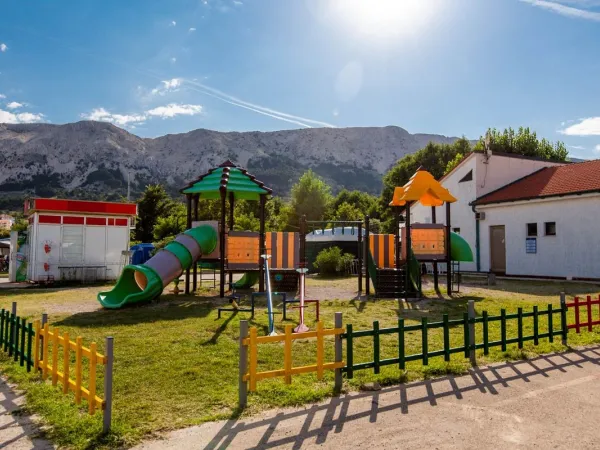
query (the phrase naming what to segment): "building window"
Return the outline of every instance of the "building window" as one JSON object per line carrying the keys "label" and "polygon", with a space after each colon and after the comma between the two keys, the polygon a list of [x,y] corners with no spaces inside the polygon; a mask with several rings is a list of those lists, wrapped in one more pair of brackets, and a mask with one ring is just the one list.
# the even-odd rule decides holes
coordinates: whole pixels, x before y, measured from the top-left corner
{"label": "building window", "polygon": [[453,229],[452,231],[457,234],[460,234],[460,228],[453,228]]}
{"label": "building window", "polygon": [[536,237],[538,234],[537,227],[537,223],[528,223],[527,226],[527,237]]}
{"label": "building window", "polygon": [[555,236],[556,234],[556,223],[554,222],[545,222],[545,235],[548,236]]}
{"label": "building window", "polygon": [[463,178],[459,180],[459,183],[463,182],[472,181],[473,179],[473,170],[470,170]]}

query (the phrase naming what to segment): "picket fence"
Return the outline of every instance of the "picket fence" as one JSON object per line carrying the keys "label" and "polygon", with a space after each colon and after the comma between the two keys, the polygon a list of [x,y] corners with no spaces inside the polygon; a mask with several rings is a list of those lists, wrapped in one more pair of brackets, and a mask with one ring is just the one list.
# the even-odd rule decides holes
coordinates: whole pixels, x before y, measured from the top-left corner
{"label": "picket fence", "polygon": [[[441,321],[429,322],[427,318],[422,318],[421,323],[406,325],[403,318],[398,320],[397,326],[380,328],[379,321],[374,321],[371,329],[355,331],[351,323],[343,330],[341,313],[335,313],[335,328],[324,329],[322,323],[318,321],[316,331],[295,334],[291,334],[291,325],[286,326],[286,335],[257,337],[257,328],[252,327],[248,336],[248,321],[241,321],[239,376],[239,405],[242,409],[247,403],[248,382],[251,392],[256,390],[256,381],[266,378],[284,377],[286,383],[291,383],[291,374],[317,371],[320,379],[323,369],[335,370],[335,391],[342,389],[342,373],[351,380],[355,371],[371,369],[377,374],[382,366],[397,365],[399,370],[406,370],[406,362],[419,361],[426,366],[430,358],[441,357],[448,362],[452,354],[461,353],[476,365],[476,350],[482,350],[486,356],[492,347],[499,347],[505,352],[508,345],[515,344],[521,350],[525,342],[532,341],[537,347],[542,339],[553,343],[557,336],[563,345],[567,344],[568,329],[575,329],[578,334],[583,327],[591,332],[594,325],[600,325],[600,295],[593,301],[589,295],[584,303],[576,296],[571,304],[565,301],[565,294],[561,292],[559,308],[549,304],[541,310],[536,304],[530,312],[518,307],[517,313],[509,313],[502,308],[499,315],[490,315],[485,310],[477,317],[472,299],[468,304],[468,310],[460,319],[451,319],[445,313]],[[258,345],[284,341],[284,369],[257,372]],[[292,355],[292,344],[293,340],[317,338],[316,364],[297,369],[291,367]],[[355,363],[355,340],[365,338],[372,338],[373,360]],[[381,359],[381,336],[396,335],[397,357]],[[323,364],[323,336],[334,336],[335,358],[331,363]],[[420,332],[420,353],[406,354],[406,334]],[[439,328],[443,330],[443,348],[430,348],[429,340],[430,330]],[[451,347],[450,329],[458,326],[462,333],[461,345]],[[491,340],[490,323],[500,322],[500,339]],[[524,335],[524,319],[532,320],[532,334]],[[567,313],[569,308],[574,308],[574,323],[568,323]],[[508,328],[516,324],[516,336],[508,336]],[[343,359],[342,340],[346,340],[346,360]],[[597,319],[593,317],[592,305],[598,305]],[[541,318],[545,324],[542,330]],[[247,359],[250,353],[250,367]],[[581,310],[585,310],[588,314],[582,314]],[[482,338],[477,342],[478,335]]]}
{"label": "picket fence", "polygon": [[[112,418],[113,359],[113,337],[107,337],[105,344],[106,356],[97,352],[97,344],[93,341],[88,348],[83,346],[83,338],[78,336],[75,341],[71,341],[67,332],[61,335],[58,327],[51,328],[47,321],[47,315],[43,315],[41,320],[36,320],[32,323],[17,315],[17,304],[13,302],[11,311],[0,309],[0,348],[16,361],[29,372],[33,369],[41,374],[44,380],[50,378],[53,386],[62,383],[62,390],[65,395],[70,391],[74,393],[76,403],[80,404],[82,398],[88,401],[88,414],[93,415],[97,409],[103,411],[103,432],[109,432]],[[97,365],[104,365],[104,399],[97,395]],[[87,365],[87,387],[83,385],[83,373]],[[75,353],[74,366],[71,356],[73,351]],[[59,365],[59,358],[63,359]],[[70,378],[73,373],[74,379]]]}

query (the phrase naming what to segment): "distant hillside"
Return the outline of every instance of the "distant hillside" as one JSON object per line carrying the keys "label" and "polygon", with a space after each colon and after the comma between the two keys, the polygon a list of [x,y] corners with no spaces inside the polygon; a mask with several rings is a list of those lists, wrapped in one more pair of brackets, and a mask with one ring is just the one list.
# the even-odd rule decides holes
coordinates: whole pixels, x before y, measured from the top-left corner
{"label": "distant hillside", "polygon": [[269,132],[222,132],[200,129],[181,134],[168,135],[152,139],[141,138],[111,124],[102,122],[84,121],[63,125],[39,124],[0,124],[0,153],[4,159],[0,171],[0,210],[10,204],[20,204],[24,196],[32,194],[43,196],[55,195],[79,198],[99,198],[115,200],[126,194],[128,173],[134,194],[141,192],[147,183],[163,182],[174,195],[189,181],[228,158],[244,167],[274,189],[275,194],[285,196],[302,173],[309,168],[325,178],[336,191],[342,188],[358,189],[376,194],[380,192],[383,174],[400,158],[423,147],[429,142],[452,143],[456,138],[431,134],[411,134],[400,127],[364,128],[318,128]]}

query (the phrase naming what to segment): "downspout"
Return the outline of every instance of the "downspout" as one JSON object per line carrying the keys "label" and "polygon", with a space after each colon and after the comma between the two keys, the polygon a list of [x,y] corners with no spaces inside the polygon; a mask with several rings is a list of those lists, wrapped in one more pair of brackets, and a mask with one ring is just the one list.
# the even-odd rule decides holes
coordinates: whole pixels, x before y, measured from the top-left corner
{"label": "downspout", "polygon": [[476,206],[474,203],[470,203],[470,205],[475,216],[475,221],[476,241],[475,245],[476,249],[476,268],[477,272],[481,272],[480,259],[480,227],[479,220],[476,219],[476,213],[477,215]]}

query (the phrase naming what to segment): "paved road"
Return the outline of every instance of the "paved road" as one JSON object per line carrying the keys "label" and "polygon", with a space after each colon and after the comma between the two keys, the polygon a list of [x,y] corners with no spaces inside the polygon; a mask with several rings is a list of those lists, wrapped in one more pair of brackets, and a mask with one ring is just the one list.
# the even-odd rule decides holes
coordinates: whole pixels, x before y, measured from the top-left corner
{"label": "paved road", "polygon": [[387,388],[376,392],[353,393],[302,409],[274,410],[255,418],[210,423],[169,433],[164,439],[139,445],[137,450],[198,449],[329,448],[333,449],[372,448],[388,449],[405,448],[457,449],[506,448],[532,449],[563,448],[600,449],[600,346],[564,353],[545,356],[518,363],[504,363],[471,371],[467,376],[449,377]]}
{"label": "paved road", "polygon": [[38,450],[53,449],[54,447],[48,442],[42,439],[36,437],[37,429],[28,416],[21,413],[21,408],[24,402],[24,396],[16,392],[7,384],[5,380],[0,379],[0,449],[23,450],[35,449]]}

